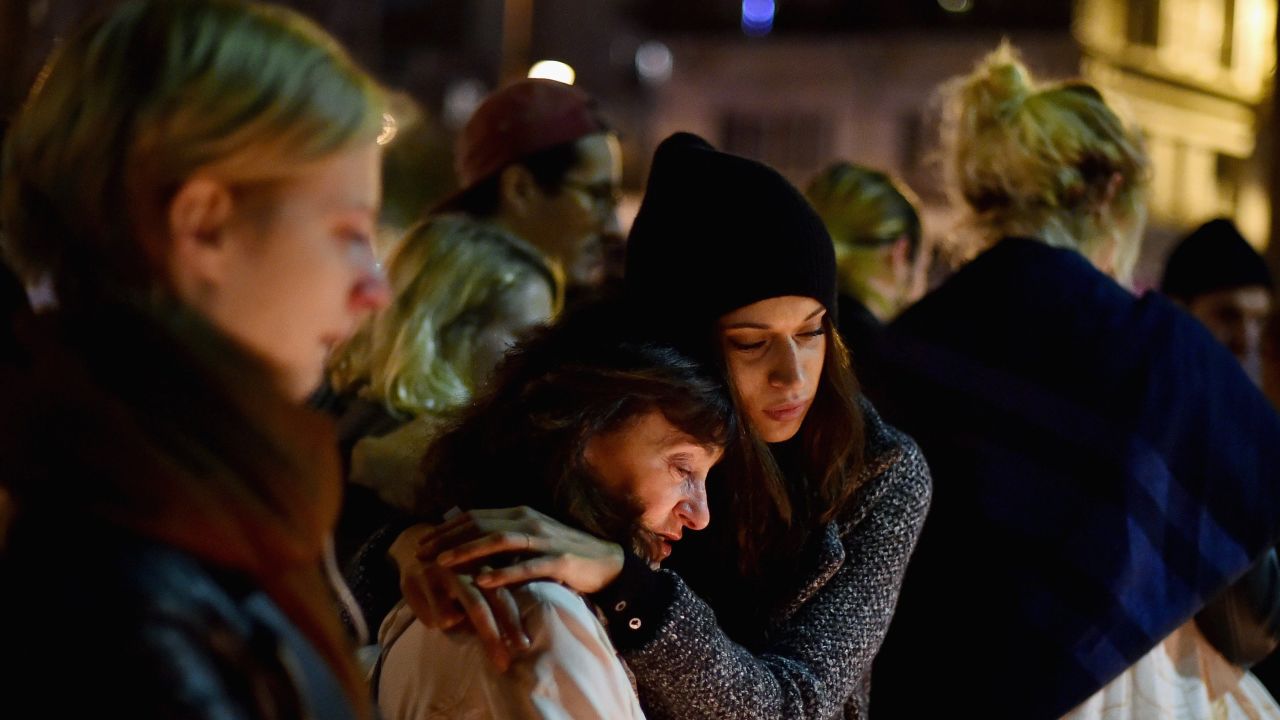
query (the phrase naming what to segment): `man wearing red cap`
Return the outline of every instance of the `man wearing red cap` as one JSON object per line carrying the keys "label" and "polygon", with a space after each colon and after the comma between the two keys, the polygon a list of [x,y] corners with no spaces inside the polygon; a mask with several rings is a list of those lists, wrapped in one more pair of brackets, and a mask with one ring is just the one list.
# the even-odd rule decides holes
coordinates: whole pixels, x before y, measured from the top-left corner
{"label": "man wearing red cap", "polygon": [[459,211],[500,225],[539,249],[562,274],[571,295],[600,288],[608,276],[606,258],[622,245],[616,210],[621,171],[621,150],[616,136],[597,114],[594,100],[578,88],[551,80],[525,79],[503,87],[486,97],[463,129],[455,145],[455,167],[462,190],[444,203],[441,210]]}

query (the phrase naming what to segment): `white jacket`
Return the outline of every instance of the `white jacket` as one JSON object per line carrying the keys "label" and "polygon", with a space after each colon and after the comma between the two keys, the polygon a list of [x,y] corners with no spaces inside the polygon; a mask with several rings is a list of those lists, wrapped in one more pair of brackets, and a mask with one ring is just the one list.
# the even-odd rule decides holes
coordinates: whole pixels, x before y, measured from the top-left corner
{"label": "white jacket", "polygon": [[417,621],[403,601],[390,612],[378,632],[382,650],[380,671],[374,676],[379,707],[386,720],[433,720],[445,718],[467,720],[545,720],[603,718],[622,720],[643,718],[629,674],[617,656],[605,630],[588,604],[576,593],[554,582],[533,582],[512,590],[532,645],[530,651],[516,659],[506,673],[499,673],[490,663],[478,638],[470,630],[450,631],[430,630]]}

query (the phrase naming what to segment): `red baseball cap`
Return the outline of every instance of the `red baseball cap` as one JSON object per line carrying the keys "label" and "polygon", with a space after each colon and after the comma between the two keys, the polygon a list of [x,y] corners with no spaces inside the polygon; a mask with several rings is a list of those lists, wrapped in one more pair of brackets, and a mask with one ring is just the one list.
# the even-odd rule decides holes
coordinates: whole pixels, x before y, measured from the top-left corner
{"label": "red baseball cap", "polygon": [[590,135],[610,130],[596,114],[594,98],[576,87],[549,79],[521,79],[489,94],[469,119],[455,143],[455,170],[461,187],[466,189],[496,173],[514,162],[540,151]]}

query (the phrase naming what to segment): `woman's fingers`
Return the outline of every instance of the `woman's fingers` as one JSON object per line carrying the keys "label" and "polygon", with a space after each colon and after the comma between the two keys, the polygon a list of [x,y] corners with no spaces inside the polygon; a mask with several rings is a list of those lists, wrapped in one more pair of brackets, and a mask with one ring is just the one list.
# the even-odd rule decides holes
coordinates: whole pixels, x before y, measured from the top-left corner
{"label": "woman's fingers", "polygon": [[594,545],[558,548],[547,546],[540,548],[542,554],[501,568],[481,572],[475,580],[479,586],[489,588],[515,584],[541,578],[552,579],[582,593],[597,592],[615,580],[625,564],[625,552],[619,544],[596,540]]}
{"label": "woman's fingers", "polygon": [[567,578],[561,577],[564,564],[559,557],[541,556],[532,559],[495,569],[487,569],[479,574],[474,581],[482,588],[497,588],[538,579],[551,579],[560,582],[567,582]]}
{"label": "woman's fingers", "polygon": [[517,521],[541,514],[529,508],[521,506],[512,508],[486,509],[472,510],[450,514],[440,525],[431,526],[420,538],[420,543],[424,544],[439,540],[443,536],[455,533],[461,530],[465,532],[465,528],[479,528],[490,522]]}
{"label": "woman's fingers", "polygon": [[440,554],[436,560],[444,567],[453,567],[501,553],[520,552],[542,552],[547,546],[547,540],[525,532],[507,530],[486,535],[478,539],[463,543]]}
{"label": "woman's fingers", "polygon": [[444,534],[451,532],[462,526],[471,523],[471,518],[469,513],[458,513],[450,516],[441,523],[437,525],[430,525],[419,537],[420,544],[425,544]]}
{"label": "woman's fingers", "polygon": [[418,557],[426,561],[435,561],[441,553],[492,531],[490,527],[481,528],[471,524],[457,526],[437,535],[432,539],[420,543],[417,552]]}
{"label": "woman's fingers", "polygon": [[436,561],[452,566],[498,552],[545,551],[549,543],[555,543],[565,536],[564,526],[548,518],[510,517],[482,519],[475,524],[458,526],[419,546],[417,556],[424,561]]}
{"label": "woman's fingers", "polygon": [[449,578],[444,574],[451,572],[441,568],[437,565],[423,565],[423,586],[426,598],[432,613],[430,621],[426,621],[415,611],[419,618],[429,627],[447,630],[463,623],[467,618],[450,593],[448,585]]}
{"label": "woman's fingers", "polygon": [[453,574],[432,564],[416,564],[403,567],[400,580],[400,586],[403,597],[418,620],[428,627],[443,629],[452,628],[464,620],[465,616],[455,601],[445,581],[444,573]]}
{"label": "woman's fingers", "polygon": [[511,653],[508,649],[488,601],[482,592],[463,576],[454,576],[453,589],[453,597],[461,605],[478,637],[484,646],[490,660],[500,672],[505,672],[511,661]]}
{"label": "woman's fingers", "polygon": [[494,588],[482,590],[498,625],[503,638],[510,650],[515,654],[522,653],[530,647],[531,641],[523,627],[519,608],[511,592],[506,588]]}

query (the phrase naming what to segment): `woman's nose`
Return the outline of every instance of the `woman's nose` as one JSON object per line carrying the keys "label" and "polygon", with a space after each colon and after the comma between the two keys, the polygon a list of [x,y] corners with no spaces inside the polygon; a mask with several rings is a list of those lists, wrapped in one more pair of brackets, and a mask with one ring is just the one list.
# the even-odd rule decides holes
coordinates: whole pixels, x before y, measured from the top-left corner
{"label": "woman's nose", "polygon": [[352,308],[358,311],[374,311],[388,304],[391,296],[391,290],[388,282],[382,270],[375,268],[368,272],[356,282],[351,294],[351,302]]}
{"label": "woman's nose", "polygon": [[802,385],[804,379],[798,356],[798,349],[792,341],[778,344],[776,351],[776,356],[770,369],[768,378],[770,385],[780,388],[787,388]]}
{"label": "woman's nose", "polygon": [[708,526],[710,519],[709,510],[704,483],[699,483],[690,496],[679,503],[676,509],[677,516],[685,527],[695,530],[701,530]]}

